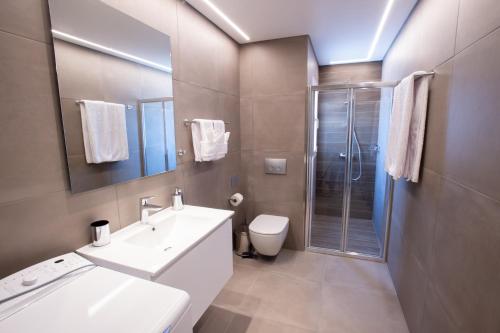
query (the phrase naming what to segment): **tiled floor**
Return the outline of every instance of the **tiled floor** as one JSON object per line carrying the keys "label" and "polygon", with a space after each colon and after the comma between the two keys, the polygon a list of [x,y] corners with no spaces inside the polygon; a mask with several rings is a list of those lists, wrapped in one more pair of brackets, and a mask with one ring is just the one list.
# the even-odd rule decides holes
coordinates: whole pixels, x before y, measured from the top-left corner
{"label": "tiled floor", "polygon": [[313,253],[283,250],[275,260],[264,260],[242,259],[235,256],[234,275],[195,327],[194,333],[327,333],[407,333],[408,331],[386,264]]}
{"label": "tiled floor", "polygon": [[[380,256],[380,249],[379,241],[375,232],[373,221],[368,219],[352,218],[349,220],[347,250],[373,256]],[[315,214],[311,226],[311,245],[317,247],[329,249],[340,249],[340,244],[342,236],[341,217]]]}

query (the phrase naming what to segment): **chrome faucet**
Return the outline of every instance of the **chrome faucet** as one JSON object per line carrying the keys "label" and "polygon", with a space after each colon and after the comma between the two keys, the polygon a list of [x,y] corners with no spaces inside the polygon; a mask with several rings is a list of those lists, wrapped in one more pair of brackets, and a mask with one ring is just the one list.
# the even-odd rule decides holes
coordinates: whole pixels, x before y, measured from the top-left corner
{"label": "chrome faucet", "polygon": [[149,199],[150,200],[156,197],[154,196],[147,196],[149,197],[144,197],[140,199],[140,219],[141,223],[148,224],[149,222],[150,212],[153,211],[158,211],[162,209],[163,207],[149,203]]}

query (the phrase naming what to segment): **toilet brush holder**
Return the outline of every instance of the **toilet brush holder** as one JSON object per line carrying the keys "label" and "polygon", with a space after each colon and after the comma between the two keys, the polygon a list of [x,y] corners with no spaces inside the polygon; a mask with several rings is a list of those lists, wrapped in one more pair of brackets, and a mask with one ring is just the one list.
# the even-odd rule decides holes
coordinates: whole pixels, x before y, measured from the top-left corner
{"label": "toilet brush holder", "polygon": [[249,234],[245,231],[241,231],[238,238],[238,248],[237,253],[239,256],[243,256],[248,254],[250,250],[250,243],[248,235]]}

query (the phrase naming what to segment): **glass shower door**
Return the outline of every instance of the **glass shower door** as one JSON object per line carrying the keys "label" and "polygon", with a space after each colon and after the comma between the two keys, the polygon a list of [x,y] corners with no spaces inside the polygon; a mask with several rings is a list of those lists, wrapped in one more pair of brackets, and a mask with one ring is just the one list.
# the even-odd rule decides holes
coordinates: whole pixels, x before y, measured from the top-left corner
{"label": "glass shower door", "polygon": [[392,89],[384,88],[355,88],[353,92],[352,136],[351,145],[351,168],[350,203],[347,214],[347,237],[346,251],[367,256],[382,257],[385,237],[386,194],[388,182],[387,175],[383,169],[383,149],[385,145],[385,138],[387,131],[389,109],[381,101],[383,95],[386,102],[392,101]]}
{"label": "glass shower door", "polygon": [[[342,222],[344,201],[345,165],[345,153],[347,145],[346,139],[347,133],[349,94],[349,89],[340,89],[338,90],[317,92],[315,99],[317,105],[316,110],[316,139],[314,159],[315,178],[314,183],[314,205],[312,213],[312,223],[310,231],[310,245],[314,247],[336,250],[342,250],[344,226]],[[344,157],[339,153],[344,152]]]}
{"label": "glass shower door", "polygon": [[355,86],[351,85],[344,88],[331,89],[320,87],[311,91],[311,111],[309,121],[314,124],[313,130],[309,132],[308,171],[308,210],[309,240],[308,247],[312,249],[348,255],[383,259],[386,240],[386,225],[391,184],[383,168],[384,150],[389,117],[392,104],[392,88]]}

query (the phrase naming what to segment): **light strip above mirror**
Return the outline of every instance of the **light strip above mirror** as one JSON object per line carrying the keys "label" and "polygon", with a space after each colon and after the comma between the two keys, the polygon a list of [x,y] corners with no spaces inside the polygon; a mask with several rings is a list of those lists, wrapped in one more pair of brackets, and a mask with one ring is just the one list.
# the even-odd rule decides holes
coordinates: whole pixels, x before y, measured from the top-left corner
{"label": "light strip above mirror", "polygon": [[137,63],[169,73],[172,73],[172,68],[156,63],[140,57],[135,56],[131,54],[102,45],[76,36],[53,29],[52,28],[52,33],[55,38],[79,45],[85,47],[108,54],[114,56]]}

